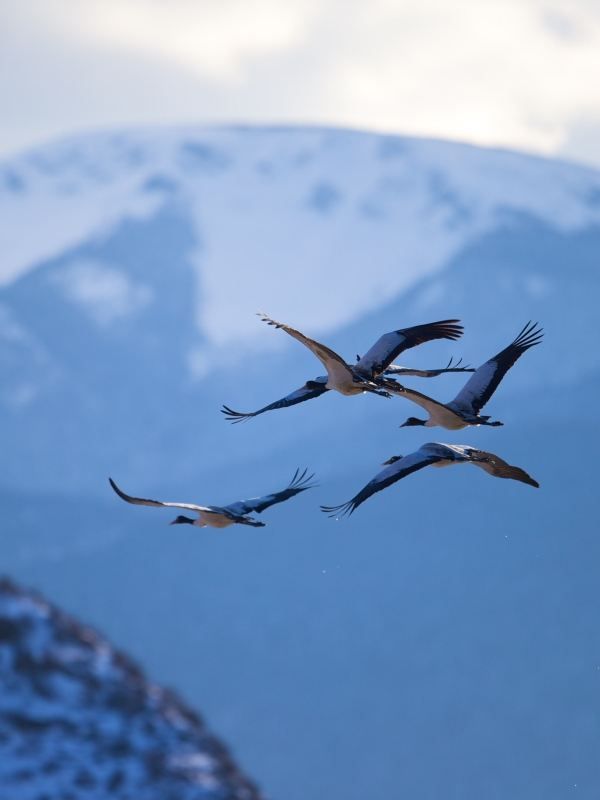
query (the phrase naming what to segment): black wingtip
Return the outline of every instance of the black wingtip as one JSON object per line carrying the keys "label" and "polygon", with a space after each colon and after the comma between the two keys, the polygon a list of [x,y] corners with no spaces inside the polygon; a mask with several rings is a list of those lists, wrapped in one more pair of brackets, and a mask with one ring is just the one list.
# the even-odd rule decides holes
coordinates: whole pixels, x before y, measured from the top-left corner
{"label": "black wingtip", "polygon": [[442,320],[429,324],[429,327],[437,329],[442,338],[453,340],[460,338],[464,333],[464,327],[459,319],[449,319],[447,320]]}
{"label": "black wingtip", "polygon": [[281,328],[282,324],[276,321],[269,317],[266,313],[262,312],[256,312],[262,321],[268,324],[277,328]]}
{"label": "black wingtip", "polygon": [[110,476],[108,479],[110,485],[115,493],[122,499],[129,502],[129,496],[124,493],[117,485]]}
{"label": "black wingtip", "polygon": [[219,410],[224,416],[227,421],[233,424],[237,424],[241,422],[246,422],[250,419],[256,414],[252,413],[248,413],[238,412],[225,405],[223,405]]}
{"label": "black wingtip", "polygon": [[476,368],[472,368],[469,364],[461,366],[463,361],[462,357],[455,361],[453,356],[452,356],[443,371],[450,372],[474,372]]}
{"label": "black wingtip", "polygon": [[523,470],[519,470],[520,474],[516,476],[515,475],[516,479],[534,488],[540,488],[540,484],[533,478],[527,473]]}
{"label": "black wingtip", "polygon": [[305,468],[301,473],[299,468],[297,468],[287,488],[290,489],[294,489],[301,491],[317,487],[319,483],[311,483],[315,477],[315,473],[308,474],[308,468]]}
{"label": "black wingtip", "polygon": [[520,348],[521,350],[525,350],[540,343],[544,336],[544,330],[537,322],[529,321],[521,330],[513,342],[513,346]]}
{"label": "black wingtip", "polygon": [[320,510],[331,518],[339,518],[351,515],[355,509],[354,501],[349,501],[334,507],[320,506]]}

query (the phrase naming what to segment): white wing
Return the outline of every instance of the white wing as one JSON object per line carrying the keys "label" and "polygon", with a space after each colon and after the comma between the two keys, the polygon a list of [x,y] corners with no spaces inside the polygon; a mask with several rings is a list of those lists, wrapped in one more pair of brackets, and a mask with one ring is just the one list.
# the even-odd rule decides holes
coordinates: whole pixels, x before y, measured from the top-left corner
{"label": "white wing", "polygon": [[478,368],[459,393],[447,406],[473,414],[478,414],[494,393],[506,373],[526,350],[540,343],[543,336],[542,329],[534,323],[529,322],[521,331],[512,343]]}
{"label": "white wing", "polygon": [[284,501],[308,489],[312,488],[317,484],[310,484],[315,474],[307,475],[306,468],[302,473],[298,468],[285,490],[265,496],[236,502],[225,507],[229,512],[242,515],[252,512],[260,513],[270,506]]}
{"label": "white wing", "polygon": [[462,335],[463,329],[458,320],[445,320],[437,322],[414,326],[398,330],[382,335],[368,351],[358,361],[354,368],[357,373],[369,379],[381,374],[392,362],[395,358],[405,350],[434,339],[457,339]]}
{"label": "white wing", "polygon": [[393,391],[394,396],[402,397],[413,402],[426,410],[431,415],[434,413],[436,409],[445,409],[445,405],[424,394],[413,389],[402,386],[401,389],[397,389]]}
{"label": "white wing", "polygon": [[489,360],[479,367],[452,401],[448,404],[451,408],[476,415],[484,404],[479,401],[484,395],[488,387],[493,383],[497,369],[497,363],[493,360]]}
{"label": "white wing", "polygon": [[419,450],[399,459],[381,471],[359,492],[349,501],[340,505],[331,507],[321,506],[321,510],[333,517],[352,514],[356,508],[375,493],[382,490],[412,473],[419,470],[432,463],[442,460],[442,456],[435,454],[430,454]]}
{"label": "white wing", "polygon": [[326,346],[306,336],[300,332],[282,323],[275,321],[263,314],[259,314],[262,320],[268,324],[281,329],[306,346],[321,362],[325,368],[332,382],[339,383],[343,383],[354,380],[353,372],[343,359],[337,353]]}
{"label": "white wing", "polygon": [[120,498],[129,503],[153,507],[168,507],[179,508],[198,512],[205,511],[203,512],[213,511],[215,507],[207,507],[194,504],[171,502],[165,502],[134,497],[128,495],[119,488],[113,480],[109,478],[110,485]]}

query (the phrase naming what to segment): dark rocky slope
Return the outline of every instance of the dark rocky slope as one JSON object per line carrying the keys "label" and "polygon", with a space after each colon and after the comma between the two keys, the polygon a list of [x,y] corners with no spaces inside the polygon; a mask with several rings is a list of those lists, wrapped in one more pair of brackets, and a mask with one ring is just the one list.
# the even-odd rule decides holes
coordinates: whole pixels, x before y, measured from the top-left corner
{"label": "dark rocky slope", "polygon": [[137,666],[91,628],[86,627],[35,594],[23,590],[5,578],[0,581],[0,800],[76,800],[109,798],[116,800],[254,800],[262,795],[238,769],[224,746],[208,731],[203,721],[171,692],[149,682]]}

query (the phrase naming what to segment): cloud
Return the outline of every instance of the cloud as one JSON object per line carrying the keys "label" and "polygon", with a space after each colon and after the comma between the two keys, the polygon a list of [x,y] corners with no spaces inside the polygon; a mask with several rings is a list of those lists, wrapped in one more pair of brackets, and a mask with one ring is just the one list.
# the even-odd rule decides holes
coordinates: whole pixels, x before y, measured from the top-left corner
{"label": "cloud", "polygon": [[359,124],[359,119],[372,119],[375,127],[453,138],[491,145],[501,144],[552,153],[559,147],[565,126],[584,108],[599,107],[598,96],[588,79],[595,74],[600,81],[600,34],[595,16],[564,11],[561,19],[570,22],[569,37],[548,30],[548,9],[541,3],[505,0],[501,3],[441,3],[436,0],[420,0],[419,5],[380,0],[363,8],[347,28],[327,76],[338,115],[348,122]]}
{"label": "cloud", "polygon": [[[562,152],[599,162],[593,136],[576,136],[572,130],[595,127],[600,115],[600,5],[593,0],[457,0],[452,4],[439,0],[291,0],[173,0],[167,4],[161,0],[35,0],[26,4],[0,0],[0,29],[4,31],[0,57],[11,69],[0,70],[0,102],[10,111],[0,147],[15,147],[18,141],[85,126],[187,121],[317,122],[464,140],[485,145],[514,147],[549,154]],[[573,142],[580,142],[581,151],[573,152]]]}
{"label": "cloud", "polygon": [[193,0],[147,0],[143,3],[136,0],[89,0],[84,4],[72,4],[72,13],[65,20],[65,27],[75,38],[84,37],[110,46],[143,53],[170,61],[199,76],[229,81],[241,76],[245,60],[259,55],[265,57],[294,46],[299,42],[317,7],[317,3],[282,3],[277,0],[222,0],[218,3]]}

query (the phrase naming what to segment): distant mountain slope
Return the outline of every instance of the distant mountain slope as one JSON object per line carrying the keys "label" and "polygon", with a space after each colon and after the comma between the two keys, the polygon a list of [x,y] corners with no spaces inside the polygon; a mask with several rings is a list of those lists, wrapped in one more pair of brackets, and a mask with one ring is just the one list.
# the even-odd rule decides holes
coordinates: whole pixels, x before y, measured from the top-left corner
{"label": "distant mountain slope", "polygon": [[92,629],[84,626],[37,595],[23,590],[4,578],[0,582],[0,799],[5,800],[85,800],[126,800],[259,800],[259,791],[239,771],[224,746],[208,732],[204,723],[176,695],[148,682],[139,668]]}
{"label": "distant mountain slope", "polygon": [[[3,564],[19,580],[39,587],[131,651],[163,683],[175,686],[202,708],[277,800],[356,800],[404,797],[420,800],[562,800],[577,782],[578,799],[597,800],[600,790],[596,705],[600,635],[597,623],[598,505],[596,501],[597,399],[600,388],[600,350],[596,347],[600,288],[600,174],[574,165],[462,145],[333,130],[238,128],[137,131],[81,137],[30,152],[1,165],[2,285],[0,292],[0,486]],[[417,409],[402,399],[324,397],[231,427],[218,411],[221,403],[248,412],[282,396],[323,370],[301,345],[253,316],[261,309],[321,339],[352,360],[385,331],[420,322],[460,316],[466,333],[458,342],[432,342],[406,354],[406,365],[440,367],[454,354],[477,366],[508,343],[530,318],[545,326],[545,340],[516,363],[485,410],[506,427],[456,432],[398,428]],[[424,470],[370,499],[348,521],[327,520],[317,506],[347,501],[392,454],[409,453],[427,440],[477,445],[523,467],[541,483],[541,490],[490,478],[476,469]],[[298,465],[316,471],[320,487],[269,511],[261,531],[230,528],[223,532],[170,528],[168,511],[128,507],[110,491],[108,474],[134,495],[221,504],[283,488]],[[409,384],[449,401],[464,381],[460,375]]]}

